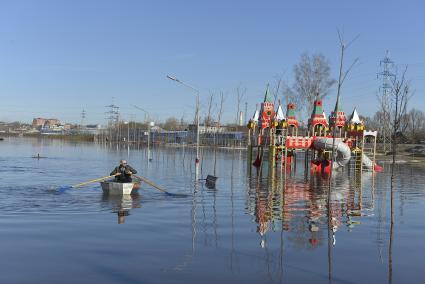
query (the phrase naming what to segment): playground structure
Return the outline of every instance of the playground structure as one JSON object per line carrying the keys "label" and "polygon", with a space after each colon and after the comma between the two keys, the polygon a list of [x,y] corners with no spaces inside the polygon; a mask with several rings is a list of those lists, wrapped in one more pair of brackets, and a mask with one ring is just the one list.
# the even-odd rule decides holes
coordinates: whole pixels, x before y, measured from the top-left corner
{"label": "playground structure", "polygon": [[322,100],[317,98],[314,102],[313,109],[306,128],[299,130],[299,124],[295,112],[296,106],[292,103],[288,103],[285,116],[280,101],[276,110],[272,99],[267,88],[260,110],[256,109],[253,117],[248,123],[248,171],[250,175],[253,166],[258,169],[258,173],[262,173],[264,168],[268,169],[269,173],[274,173],[277,168],[282,169],[284,173],[295,169],[296,165],[295,161],[297,153],[304,152],[305,164],[305,171],[309,170],[313,173],[330,174],[331,170],[335,170],[346,166],[360,173],[365,170],[372,171],[382,171],[381,167],[376,164],[375,160],[377,131],[371,131],[365,130],[364,122],[360,119],[356,107],[348,120],[338,100],[328,120],[323,109]]}

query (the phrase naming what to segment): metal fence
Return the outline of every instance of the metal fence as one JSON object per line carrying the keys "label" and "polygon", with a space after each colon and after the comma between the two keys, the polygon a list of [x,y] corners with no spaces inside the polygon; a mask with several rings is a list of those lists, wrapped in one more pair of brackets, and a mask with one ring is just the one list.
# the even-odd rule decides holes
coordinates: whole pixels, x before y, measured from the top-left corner
{"label": "metal fence", "polygon": [[[98,133],[95,138],[96,142],[111,143],[147,144],[149,138],[151,145],[185,145],[196,144],[196,132],[188,131],[152,131],[149,133],[144,129],[135,129],[131,129],[118,131],[114,129],[106,129]],[[201,133],[200,136],[199,142],[201,146],[237,147],[246,147],[247,141],[247,133],[236,131],[230,131],[228,132],[206,133]]]}

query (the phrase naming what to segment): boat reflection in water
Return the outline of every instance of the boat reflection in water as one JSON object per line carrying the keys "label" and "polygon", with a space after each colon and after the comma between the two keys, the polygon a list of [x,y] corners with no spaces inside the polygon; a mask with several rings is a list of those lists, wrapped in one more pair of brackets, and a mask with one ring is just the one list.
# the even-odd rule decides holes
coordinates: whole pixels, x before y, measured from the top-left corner
{"label": "boat reflection in water", "polygon": [[140,208],[141,206],[140,202],[142,197],[138,194],[124,195],[112,195],[104,193],[102,196],[102,203],[108,207],[109,207],[112,213],[116,213],[118,218],[118,224],[122,224],[125,222],[125,218],[130,215],[130,210],[136,208]]}

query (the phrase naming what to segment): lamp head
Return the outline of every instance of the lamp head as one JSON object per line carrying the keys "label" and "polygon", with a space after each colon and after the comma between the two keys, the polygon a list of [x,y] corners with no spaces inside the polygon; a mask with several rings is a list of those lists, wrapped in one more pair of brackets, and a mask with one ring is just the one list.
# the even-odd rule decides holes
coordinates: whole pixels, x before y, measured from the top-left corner
{"label": "lamp head", "polygon": [[167,78],[174,81],[178,81],[178,79],[172,76],[168,75],[167,74]]}

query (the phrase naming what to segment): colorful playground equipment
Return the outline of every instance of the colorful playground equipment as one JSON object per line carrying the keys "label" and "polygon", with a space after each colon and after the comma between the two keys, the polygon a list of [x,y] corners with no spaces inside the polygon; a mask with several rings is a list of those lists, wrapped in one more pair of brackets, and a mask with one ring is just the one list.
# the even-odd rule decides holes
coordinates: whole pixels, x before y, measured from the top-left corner
{"label": "colorful playground equipment", "polygon": [[360,172],[365,170],[374,171],[382,171],[381,167],[376,164],[375,159],[377,131],[367,131],[355,108],[348,120],[338,100],[328,120],[325,113],[320,99],[315,100],[311,116],[306,127],[301,128],[295,113],[296,105],[290,102],[287,106],[286,115],[284,115],[280,101],[277,110],[267,88],[260,110],[256,110],[253,117],[248,124],[248,170],[250,174],[253,166],[262,172],[265,167],[272,173],[277,166],[290,172],[296,165],[295,160],[297,153],[304,152],[305,164],[305,169],[316,173],[329,174],[331,170],[348,166]]}

